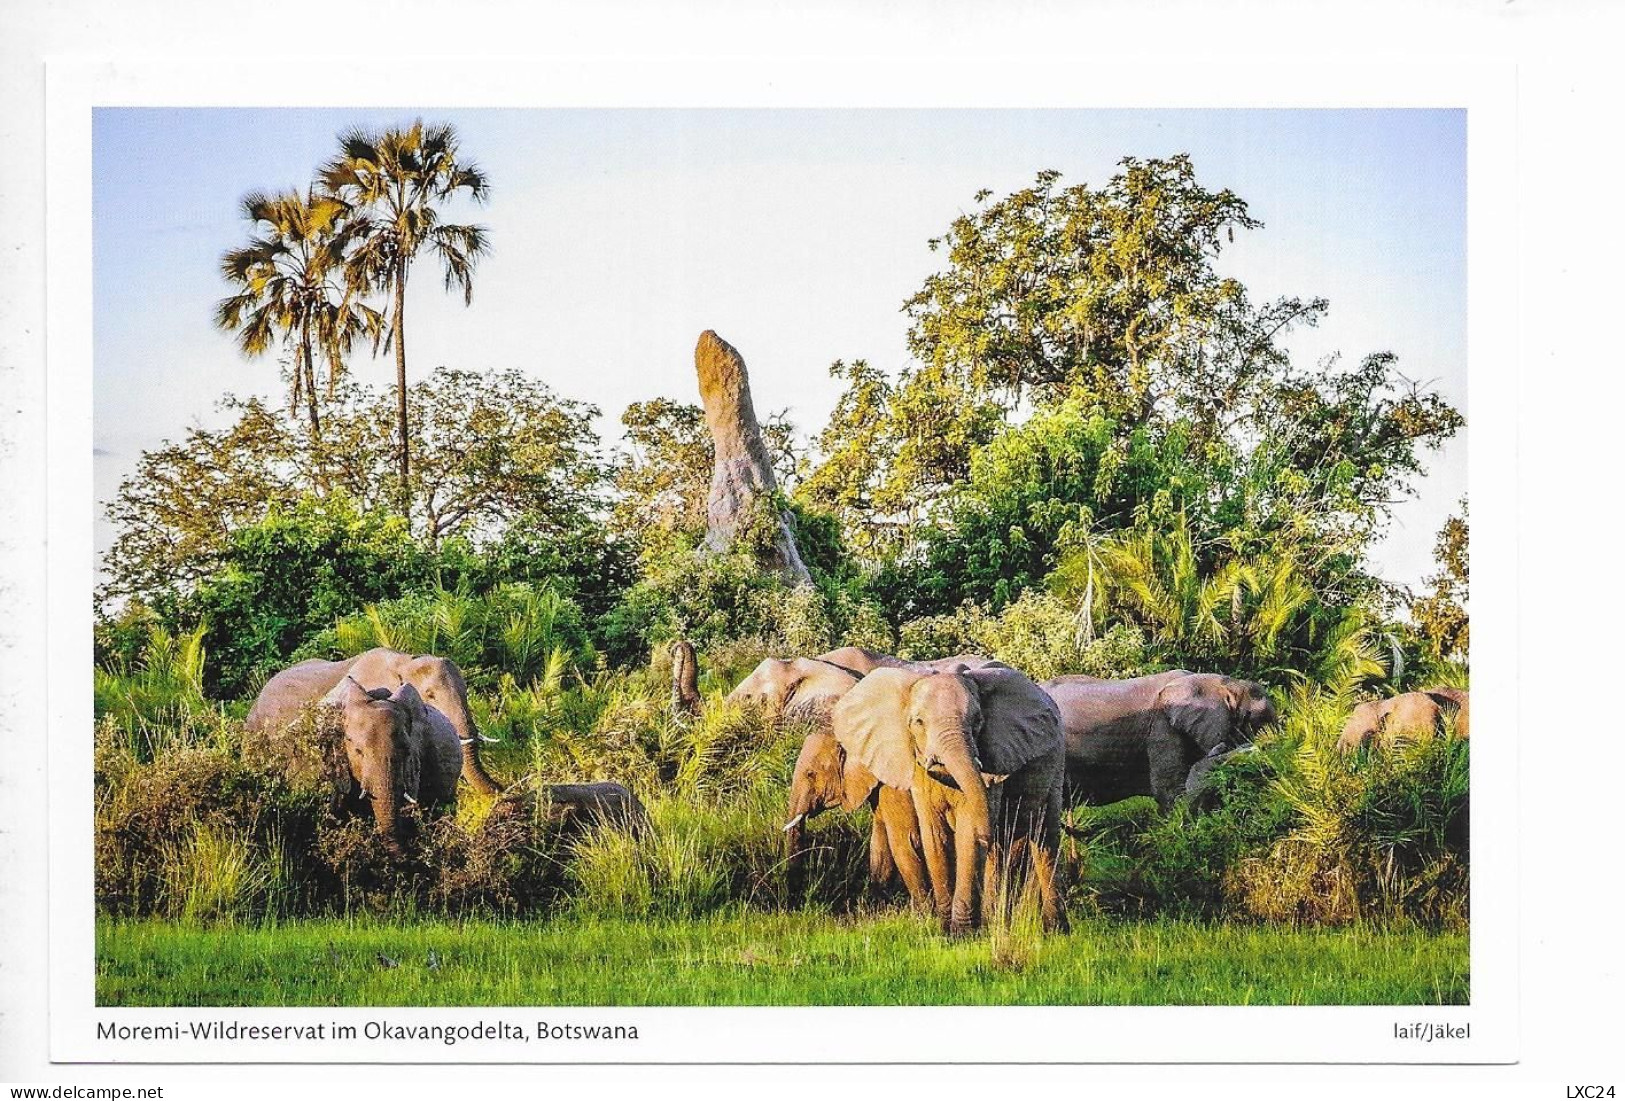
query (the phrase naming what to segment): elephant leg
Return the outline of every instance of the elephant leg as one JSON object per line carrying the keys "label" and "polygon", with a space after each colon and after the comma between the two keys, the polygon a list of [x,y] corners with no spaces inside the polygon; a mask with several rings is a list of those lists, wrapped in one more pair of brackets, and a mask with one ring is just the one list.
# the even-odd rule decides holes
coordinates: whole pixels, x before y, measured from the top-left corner
{"label": "elephant leg", "polygon": [[985,926],[998,923],[1001,917],[997,909],[1007,882],[1007,864],[1005,847],[996,841],[989,846],[986,854],[982,882],[982,921]]}
{"label": "elephant leg", "polygon": [[951,912],[951,874],[945,826],[937,812],[923,808],[918,816],[922,849],[932,892],[935,912],[946,928]]}
{"label": "elephant leg", "polygon": [[1064,933],[1070,931],[1064,897],[1065,886],[1060,858],[1060,828],[1064,794],[1057,784],[1048,795],[1033,848],[1035,867],[1040,893],[1044,926],[1047,931]]}
{"label": "elephant leg", "polygon": [[895,865],[886,821],[877,809],[872,821],[869,855],[870,879],[877,888],[883,886],[891,880]]}
{"label": "elephant leg", "polygon": [[1194,761],[1192,753],[1184,741],[1163,718],[1155,723],[1147,741],[1148,764],[1151,788],[1161,811],[1166,814],[1184,791],[1187,778]]}
{"label": "elephant leg", "polygon": [[976,896],[988,847],[987,837],[979,836],[972,823],[966,821],[953,831],[954,851],[954,888],[949,920],[949,934],[963,933],[974,927],[977,915]]}
{"label": "elephant leg", "polygon": [[892,861],[908,892],[912,904],[922,907],[930,897],[930,889],[919,849],[919,838],[911,801],[899,792],[894,800],[886,795],[887,789],[882,789],[882,796],[876,811],[877,819],[884,818],[886,822],[886,835]]}
{"label": "elephant leg", "polygon": [[1061,900],[1057,884],[1058,854],[1053,850],[1034,843],[1031,847],[1033,868],[1039,890],[1043,927],[1047,932],[1069,932],[1069,925],[1064,906]]}

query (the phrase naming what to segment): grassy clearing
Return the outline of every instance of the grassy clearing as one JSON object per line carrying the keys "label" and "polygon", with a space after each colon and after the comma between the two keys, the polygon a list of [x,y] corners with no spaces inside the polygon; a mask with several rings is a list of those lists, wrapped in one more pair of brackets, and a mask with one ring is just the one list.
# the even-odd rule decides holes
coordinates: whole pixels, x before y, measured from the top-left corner
{"label": "grassy clearing", "polygon": [[383,922],[373,919],[317,919],[256,926],[198,926],[102,918],[98,926],[97,1002],[111,1006],[297,1005],[492,1006],[551,1005],[1112,1005],[1465,1004],[1469,993],[1467,934],[1400,927],[1305,928],[1170,921],[1079,920],[1070,936],[1026,939],[1017,949],[996,939],[945,940],[924,917],[894,912],[842,918],[819,913],[734,913],[693,920],[634,921],[580,916],[544,922]]}

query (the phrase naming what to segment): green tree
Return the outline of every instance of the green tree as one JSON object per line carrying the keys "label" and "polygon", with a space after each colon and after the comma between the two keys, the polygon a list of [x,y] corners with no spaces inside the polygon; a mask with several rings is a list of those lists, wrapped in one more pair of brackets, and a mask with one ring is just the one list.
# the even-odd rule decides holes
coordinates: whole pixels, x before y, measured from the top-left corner
{"label": "green tree", "polygon": [[960,217],[930,247],[947,252],[948,267],[930,277],[904,307],[913,322],[908,339],[915,359],[947,374],[973,393],[995,395],[1010,409],[1030,390],[1040,402],[1081,389],[1130,427],[1147,421],[1164,402],[1202,420],[1241,400],[1250,382],[1282,358],[1274,339],[1295,321],[1314,322],[1326,304],[1287,298],[1255,311],[1240,283],[1217,273],[1214,262],[1237,230],[1258,228],[1244,201],[1228,189],[1214,190],[1199,183],[1188,155],[1162,159],[1126,158],[1104,186],[1060,186],[1059,172],[1039,172],[1034,185],[990,204],[987,190],[977,194],[978,210]]}
{"label": "green tree", "polygon": [[303,400],[314,438],[321,439],[315,363],[318,351],[326,362],[328,394],[344,370],[344,361],[359,337],[371,336],[376,343],[382,329],[382,317],[345,287],[342,277],[346,204],[310,189],[303,197],[294,191],[273,196],[252,192],[241,201],[243,215],[254,228],[248,245],[224,253],[219,266],[225,278],[240,289],[217,304],[214,323],[223,330],[238,333],[238,345],[247,356],[261,356],[279,341],[295,356],[291,377],[290,409],[296,413]]}
{"label": "green tree", "polygon": [[[343,495],[362,514],[388,507],[395,491],[390,395],[352,383],[340,383],[322,405],[325,430],[318,441],[306,423],[278,416],[257,400],[224,399],[221,407],[237,419],[223,430],[191,429],[182,440],[145,452],[105,511],[117,534],[104,562],[103,600],[135,598],[154,604],[163,593],[189,591],[219,570],[236,533],[322,490],[314,471],[324,470],[327,491]],[[580,564],[613,589],[624,570],[621,551],[610,549],[604,523],[606,470],[599,457],[593,407],[558,397],[545,385],[514,370],[479,374],[441,368],[413,387],[414,431],[420,444],[415,476],[425,552],[452,563],[498,546],[512,568],[519,548],[557,542],[546,561]],[[474,562],[458,568],[496,583],[495,564]],[[594,606],[606,606],[613,596],[602,593]]]}
{"label": "green tree", "polygon": [[356,212],[350,231],[356,243],[345,264],[351,287],[387,294],[391,299],[388,341],[395,356],[400,500],[403,513],[410,514],[411,471],[405,321],[406,293],[411,266],[425,248],[441,261],[445,288],[461,287],[466,304],[471,301],[473,270],[489,247],[484,226],[442,222],[440,206],[463,194],[481,204],[489,197],[489,182],[475,163],[460,158],[458,134],[450,124],[425,127],[420,119],[405,129],[389,128],[377,133],[356,129],[339,136],[341,152],[320,171],[323,185]]}
{"label": "green tree", "polygon": [[1425,580],[1431,591],[1411,604],[1411,618],[1433,656],[1441,660],[1464,660],[1468,657],[1470,637],[1468,612],[1469,548],[1468,502],[1464,496],[1459,503],[1459,514],[1448,517],[1436,537],[1434,559],[1439,569]]}
{"label": "green tree", "polygon": [[362,606],[432,584],[433,563],[412,540],[401,518],[377,512],[360,512],[341,491],[321,498],[306,496],[288,506],[274,506],[263,519],[233,532],[214,572],[164,610],[166,619],[189,627],[206,626],[204,643],[208,658],[206,681],[211,696],[238,699],[252,693],[269,673],[306,640]]}
{"label": "green tree", "polygon": [[839,516],[853,544],[907,555],[920,519],[937,519],[938,508],[972,476],[972,456],[1015,418],[1072,399],[1102,411],[1116,427],[1118,457],[1141,430],[1170,422],[1183,422],[1188,446],[1197,452],[1240,435],[1290,365],[1279,339],[1296,324],[1315,324],[1327,306],[1323,300],[1280,299],[1257,307],[1238,281],[1220,276],[1214,263],[1236,230],[1259,227],[1239,196],[1200,184],[1188,156],[1126,161],[1103,187],[1060,186],[1058,172],[1041,172],[1034,185],[991,203],[988,191],[977,194],[977,209],[954,220],[947,233],[929,243],[948,261],[905,303],[913,363],[893,382],[862,363],[834,366],[849,385],[819,442],[823,460],[807,479],[806,497]]}

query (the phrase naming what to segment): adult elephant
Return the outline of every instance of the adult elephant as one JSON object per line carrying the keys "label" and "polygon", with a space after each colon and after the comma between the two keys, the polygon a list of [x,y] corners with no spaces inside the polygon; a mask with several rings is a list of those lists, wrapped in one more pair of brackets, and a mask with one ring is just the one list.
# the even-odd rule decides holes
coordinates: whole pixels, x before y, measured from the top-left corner
{"label": "adult elephant", "polygon": [[1103,804],[1138,795],[1151,795],[1165,812],[1185,791],[1191,770],[1212,753],[1250,743],[1258,728],[1276,721],[1276,713],[1262,685],[1213,674],[1196,674],[1180,669],[1116,682],[1066,676],[1043,683],[1061,712],[1066,748],[1067,802]]}
{"label": "adult elephant", "polygon": [[726,701],[760,704],[789,717],[816,717],[827,712],[834,704],[858,680],[858,674],[847,668],[817,658],[766,658],[725,697]]}
{"label": "adult elephant", "polygon": [[401,684],[412,684],[425,704],[438,710],[449,722],[461,746],[461,777],[475,790],[488,795],[501,790],[478,759],[477,742],[485,739],[477,732],[469,707],[466,682],[457,666],[447,659],[431,655],[412,655],[380,646],[344,661],[307,660],[275,674],[262,688],[245,722],[249,730],[270,732],[294,723],[304,708],[320,699],[348,676],[365,689],[385,688],[392,691]]}
{"label": "adult elephant", "polygon": [[430,810],[440,810],[455,802],[455,786],[461,766],[461,752],[449,722],[433,720],[416,689],[409,685],[367,691],[353,678],[345,677],[318,702],[315,722],[327,756],[335,810],[361,814],[369,812],[390,849],[399,851],[401,810],[403,803],[421,804]]}
{"label": "adult elephant", "polygon": [[874,776],[850,760],[829,731],[830,714],[837,701],[860,681],[852,669],[818,658],[775,659],[765,659],[726,697],[730,700],[764,704],[786,717],[812,719],[818,724],[805,738],[792,773],[787,822],[784,828],[787,875],[792,896],[801,892],[805,868],[804,832],[807,821],[833,806],[850,812],[867,803],[874,809],[870,843],[870,872],[876,883],[886,883],[895,869],[915,902],[924,901],[926,890],[912,803],[904,793],[877,791]]}
{"label": "adult elephant", "polygon": [[973,669],[1002,664],[993,659],[975,653],[965,653],[923,661],[913,661],[855,646],[846,646],[818,655],[817,659],[844,667],[862,676],[881,668],[892,668],[918,671],[951,669],[960,665]]}
{"label": "adult elephant", "polygon": [[1012,867],[1019,850],[1031,851],[1046,930],[1065,929],[1066,919],[1056,881],[1064,756],[1059,715],[1051,698],[1024,675],[1007,667],[959,668],[923,673],[907,669],[880,668],[869,674],[837,702],[832,713],[832,732],[849,758],[872,772],[879,783],[911,795],[932,892],[946,931],[955,935],[971,929],[977,917],[976,895],[990,858],[995,882],[1002,854],[1008,853]]}
{"label": "adult elephant", "polygon": [[1458,735],[1466,737],[1466,693],[1452,689],[1435,689],[1401,694],[1386,699],[1365,701],[1353,709],[1338,739],[1337,749],[1347,754],[1372,745],[1385,746],[1420,737],[1429,737],[1438,733],[1445,717],[1456,716]]}

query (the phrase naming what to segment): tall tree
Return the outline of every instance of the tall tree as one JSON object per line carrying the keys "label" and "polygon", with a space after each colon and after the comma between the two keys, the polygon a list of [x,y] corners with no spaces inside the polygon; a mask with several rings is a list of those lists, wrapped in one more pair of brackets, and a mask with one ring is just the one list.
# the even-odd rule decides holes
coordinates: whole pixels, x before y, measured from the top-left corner
{"label": "tall tree", "polygon": [[309,190],[302,197],[297,191],[278,194],[249,193],[242,201],[242,214],[255,227],[249,244],[224,253],[219,264],[224,278],[241,289],[218,303],[214,319],[218,328],[238,334],[238,345],[246,355],[259,356],[279,342],[293,353],[290,407],[296,416],[300,402],[304,401],[313,435],[319,442],[321,435],[316,389],[315,357],[319,351],[326,362],[328,395],[344,369],[344,361],[358,337],[369,335],[376,341],[382,330],[382,317],[349,290],[342,279],[346,208],[342,201]]}
{"label": "tall tree", "polygon": [[461,287],[466,306],[471,300],[473,268],[488,249],[487,231],[482,225],[442,223],[440,206],[461,194],[483,204],[489,196],[489,180],[473,162],[460,158],[458,134],[450,124],[425,126],[420,119],[405,129],[387,128],[377,133],[354,128],[340,136],[340,153],[321,170],[322,183],[357,212],[351,231],[356,243],[346,262],[351,286],[388,295],[391,300],[388,340],[395,357],[401,510],[409,516],[411,496],[405,325],[405,299],[411,265],[425,248],[441,260],[445,289]]}

